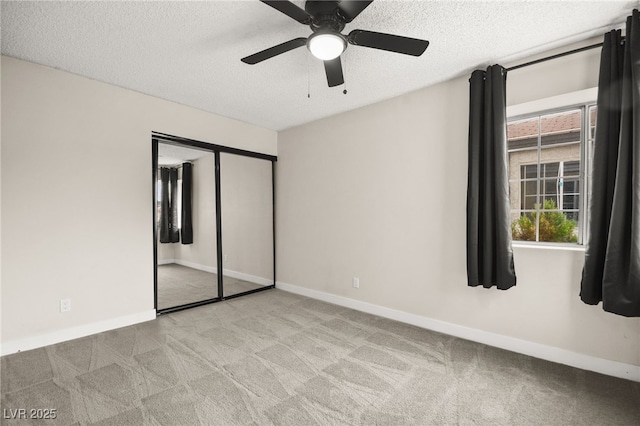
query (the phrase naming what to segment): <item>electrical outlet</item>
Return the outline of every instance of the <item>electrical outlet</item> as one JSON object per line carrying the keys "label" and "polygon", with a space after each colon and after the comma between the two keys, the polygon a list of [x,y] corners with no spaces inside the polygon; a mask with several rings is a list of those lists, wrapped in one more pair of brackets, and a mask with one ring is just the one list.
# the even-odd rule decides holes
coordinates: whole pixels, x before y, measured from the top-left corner
{"label": "electrical outlet", "polygon": [[352,286],[355,288],[359,288],[360,282],[359,278],[357,277],[353,277],[352,282]]}
{"label": "electrical outlet", "polygon": [[225,254],[224,257],[224,261],[225,263],[228,262],[228,255]]}
{"label": "electrical outlet", "polygon": [[71,304],[70,299],[61,299],[60,302],[60,312],[67,312],[71,310]]}

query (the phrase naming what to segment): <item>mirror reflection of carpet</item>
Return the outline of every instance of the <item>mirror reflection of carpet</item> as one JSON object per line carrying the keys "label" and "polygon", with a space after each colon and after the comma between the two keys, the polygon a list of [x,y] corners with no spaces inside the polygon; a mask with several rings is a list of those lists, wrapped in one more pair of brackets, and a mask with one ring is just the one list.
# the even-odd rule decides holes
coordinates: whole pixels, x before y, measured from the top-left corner
{"label": "mirror reflection of carpet", "polygon": [[[158,265],[158,302],[157,309],[163,309],[218,297],[217,274],[212,273],[176,264],[167,264],[165,265]],[[261,285],[226,276],[224,276],[224,296],[232,295],[262,287]]]}

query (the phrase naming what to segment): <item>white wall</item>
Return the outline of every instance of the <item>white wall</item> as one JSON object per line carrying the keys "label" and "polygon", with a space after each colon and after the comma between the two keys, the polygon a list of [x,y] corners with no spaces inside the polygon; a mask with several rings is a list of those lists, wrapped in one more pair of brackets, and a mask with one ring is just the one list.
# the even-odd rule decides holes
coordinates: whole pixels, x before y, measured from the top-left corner
{"label": "white wall", "polygon": [[[277,134],[272,131],[52,69],[2,56],[2,117],[2,334],[2,354],[59,339],[153,316],[153,271],[151,130],[274,155],[277,151]],[[70,297],[72,311],[59,313],[59,300]]]}
{"label": "white wall", "polygon": [[[376,306],[379,311],[406,313],[405,317],[428,319],[419,323],[448,324],[470,336],[502,336],[531,348],[538,344],[554,349],[556,354],[593,357],[640,367],[640,319],[619,317],[582,303],[578,297],[584,253],[579,251],[514,248],[518,285],[507,291],[467,287],[465,250],[468,113],[468,75],[392,99],[281,132],[278,137],[277,190],[277,279],[282,287],[364,308]],[[513,72],[508,75],[508,97],[510,105],[596,86],[599,52],[592,51]],[[360,277],[360,289],[352,288],[351,279]]]}

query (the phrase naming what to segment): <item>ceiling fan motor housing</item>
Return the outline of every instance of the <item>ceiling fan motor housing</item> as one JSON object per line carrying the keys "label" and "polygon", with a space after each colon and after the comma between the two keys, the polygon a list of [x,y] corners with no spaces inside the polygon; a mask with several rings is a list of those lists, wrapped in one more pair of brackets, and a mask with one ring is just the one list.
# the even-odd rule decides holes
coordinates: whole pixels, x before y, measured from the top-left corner
{"label": "ceiling fan motor housing", "polygon": [[313,32],[323,31],[340,33],[345,28],[345,18],[341,16],[337,1],[323,1],[311,0],[305,2],[305,10],[312,18],[309,25]]}

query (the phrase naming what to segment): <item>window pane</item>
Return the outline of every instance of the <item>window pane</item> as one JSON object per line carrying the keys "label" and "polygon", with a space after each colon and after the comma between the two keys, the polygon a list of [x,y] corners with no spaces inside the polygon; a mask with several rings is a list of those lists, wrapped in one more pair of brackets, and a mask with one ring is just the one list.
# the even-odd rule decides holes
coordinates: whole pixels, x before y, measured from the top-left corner
{"label": "window pane", "polygon": [[558,209],[558,196],[554,194],[545,194],[544,199],[544,203],[542,207],[541,205],[541,209],[548,210],[553,210]]}
{"label": "window pane", "polygon": [[543,172],[541,177],[557,177],[559,174],[559,163],[556,162],[554,163],[541,164]]}
{"label": "window pane", "polygon": [[508,123],[507,128],[508,150],[528,148],[535,148],[538,144],[538,117],[534,118]]}
{"label": "window pane", "polygon": [[580,168],[580,161],[565,161],[564,164],[564,171],[563,175],[566,176],[579,176]]}
{"label": "window pane", "polygon": [[529,209],[534,209],[537,201],[537,181],[521,181],[520,196],[521,201],[520,205],[520,209],[526,210]]}
{"label": "window pane", "polygon": [[156,226],[159,226],[160,222],[161,213],[162,207],[162,181],[158,178],[156,188],[157,186],[156,213]]}
{"label": "window pane", "polygon": [[532,210],[536,209],[537,199],[537,195],[532,195],[534,196],[527,196],[523,198],[523,202],[522,209],[525,210]]}
{"label": "window pane", "polygon": [[564,210],[568,210],[579,209],[579,195],[564,195],[563,198],[563,204],[562,209]]}
{"label": "window pane", "polygon": [[537,179],[537,165],[526,165],[522,167],[522,171],[521,174],[523,179]]}
{"label": "window pane", "polygon": [[569,144],[571,145],[549,146],[542,147],[540,151],[540,162],[547,165],[549,172],[546,177],[559,176],[555,172],[556,168],[560,170],[560,163],[563,163],[562,168],[563,170],[568,162],[577,162],[577,165],[570,165],[570,171],[577,167],[579,173],[581,154],[581,144]]}
{"label": "window pane", "polygon": [[522,241],[536,241],[536,219],[534,213],[521,213],[519,217],[516,217],[512,224],[512,234],[513,240]]}
{"label": "window pane", "polygon": [[572,219],[578,216],[573,213],[565,213],[557,211],[546,211],[540,213],[539,226],[539,241],[550,242],[578,242],[578,234],[577,221]]}
{"label": "window pane", "polygon": [[597,108],[598,107],[594,106],[590,108],[589,109],[589,120],[590,138],[593,139],[595,138],[596,118],[597,118]]}
{"label": "window pane", "polygon": [[177,218],[178,228],[181,229],[182,219],[182,179],[178,179],[176,195],[177,213]]}
{"label": "window pane", "polygon": [[560,113],[541,116],[540,121],[541,145],[545,146],[570,143],[580,143],[581,139],[581,129],[582,111],[579,109],[569,111]]}
{"label": "window pane", "polygon": [[563,193],[566,194],[575,194],[579,193],[579,181],[574,179],[564,179],[563,183],[562,184]]}
{"label": "window pane", "polygon": [[531,196],[531,195],[535,196],[537,193],[537,182],[535,181],[525,181],[524,183],[523,181],[524,187],[523,195],[526,196]]}
{"label": "window pane", "polygon": [[[577,225],[579,214],[576,210],[575,212],[564,212],[565,216],[568,219],[574,221]],[[577,236],[577,226],[574,231]]]}
{"label": "window pane", "polygon": [[544,190],[543,194],[546,196],[550,195],[554,195],[558,193],[558,181],[559,180],[555,179],[550,180],[548,179],[544,181]]}

